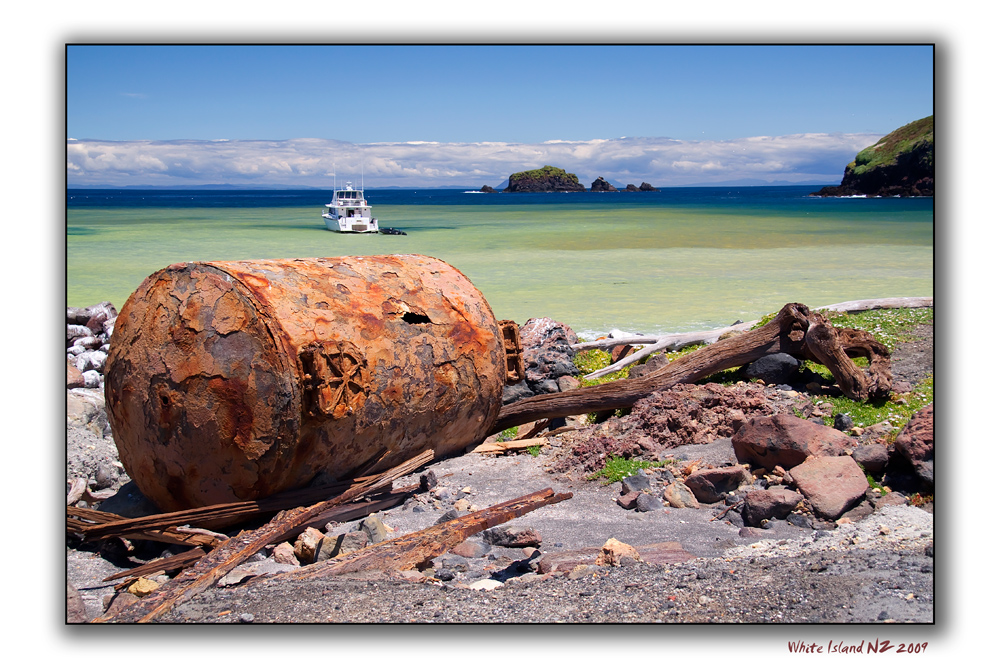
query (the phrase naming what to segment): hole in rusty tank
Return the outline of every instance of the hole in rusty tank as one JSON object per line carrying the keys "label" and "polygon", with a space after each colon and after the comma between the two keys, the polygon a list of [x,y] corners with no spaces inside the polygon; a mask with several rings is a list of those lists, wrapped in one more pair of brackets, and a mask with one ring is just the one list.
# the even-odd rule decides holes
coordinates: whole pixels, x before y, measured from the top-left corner
{"label": "hole in rusty tank", "polygon": [[430,324],[432,320],[427,316],[422,314],[407,312],[402,317],[403,321],[409,324]]}

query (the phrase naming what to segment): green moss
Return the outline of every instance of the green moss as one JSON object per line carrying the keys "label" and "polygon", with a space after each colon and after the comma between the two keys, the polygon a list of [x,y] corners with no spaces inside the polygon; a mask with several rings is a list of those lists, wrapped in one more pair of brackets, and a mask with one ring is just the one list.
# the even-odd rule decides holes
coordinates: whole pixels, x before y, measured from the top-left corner
{"label": "green moss", "polygon": [[934,389],[933,374],[919,384],[910,392],[896,396],[889,400],[862,403],[843,397],[828,397],[822,396],[813,398],[814,404],[829,403],[833,405],[830,417],[823,419],[828,426],[833,426],[833,414],[844,413],[850,416],[855,426],[864,427],[887,421],[893,429],[887,436],[887,441],[892,442],[900,431],[918,410],[933,402]]}
{"label": "green moss", "polygon": [[611,457],[606,462],[604,468],[587,477],[591,480],[596,480],[602,478],[606,479],[605,485],[620,481],[635,474],[641,469],[662,468],[675,462],[669,459],[658,462],[653,462],[637,459],[630,459],[618,457]]}

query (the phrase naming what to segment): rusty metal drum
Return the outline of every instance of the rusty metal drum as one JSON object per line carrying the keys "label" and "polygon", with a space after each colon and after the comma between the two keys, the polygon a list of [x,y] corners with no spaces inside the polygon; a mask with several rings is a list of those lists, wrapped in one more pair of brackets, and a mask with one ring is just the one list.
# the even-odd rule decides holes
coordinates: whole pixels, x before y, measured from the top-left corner
{"label": "rusty metal drum", "polygon": [[439,458],[457,453],[487,436],[501,407],[503,384],[523,373],[513,323],[498,323],[484,297],[460,271],[438,259],[416,255],[179,263],[150,275],[122,307],[111,339],[105,382],[108,417],[122,463],[141,491],[164,511],[258,498],[305,485],[323,472],[336,480],[392,467],[430,447]]}

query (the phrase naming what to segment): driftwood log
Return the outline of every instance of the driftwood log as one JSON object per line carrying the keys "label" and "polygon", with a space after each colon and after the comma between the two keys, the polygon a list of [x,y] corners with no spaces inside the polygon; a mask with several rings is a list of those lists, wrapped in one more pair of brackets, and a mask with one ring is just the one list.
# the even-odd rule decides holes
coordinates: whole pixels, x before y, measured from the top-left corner
{"label": "driftwood log", "polygon": [[[586,375],[585,379],[596,379],[620,370],[655,352],[664,351],[676,351],[694,345],[716,343],[723,335],[748,331],[754,328],[760,321],[756,320],[751,322],[734,324],[730,326],[704,331],[654,336],[636,335],[601,339],[578,343],[571,346],[572,350],[581,351],[595,349],[610,349],[619,346],[642,345],[641,349],[622,357],[606,367]],[[888,298],[848,301],[829,305],[813,309],[814,312],[845,312],[854,313],[871,310],[913,308],[933,308],[933,297],[917,297],[915,298]]]}
{"label": "driftwood log", "polygon": [[[601,385],[552,394],[538,395],[503,407],[493,428],[495,432],[545,418],[565,417],[586,413],[632,407],[635,402],[653,392],[667,389],[678,384],[694,382],[721,371],[750,363],[766,355],[783,352],[802,360],[810,360],[828,366],[843,394],[859,402],[889,397],[892,383],[889,350],[865,331],[835,327],[822,315],[801,304],[791,303],[785,305],[772,320],[756,329],[717,342],[679,358],[655,371],[635,379],[625,379]],[[869,368],[859,368],[850,358],[867,357]]]}

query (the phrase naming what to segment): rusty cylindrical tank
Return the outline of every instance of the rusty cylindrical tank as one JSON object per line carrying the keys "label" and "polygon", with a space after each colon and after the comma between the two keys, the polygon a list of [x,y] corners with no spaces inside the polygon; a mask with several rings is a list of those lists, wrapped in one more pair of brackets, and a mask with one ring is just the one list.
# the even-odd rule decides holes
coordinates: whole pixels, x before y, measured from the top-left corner
{"label": "rusty cylindrical tank", "polygon": [[174,264],[148,277],[122,307],[112,337],[105,378],[108,417],[123,465],[140,490],[164,511],[256,498],[306,485],[320,472],[339,479],[392,467],[430,447],[438,457],[454,454],[485,437],[500,411],[504,381],[517,379],[520,356],[516,325],[508,321],[498,323],[483,296],[460,271],[441,261],[423,255],[383,256]]}

